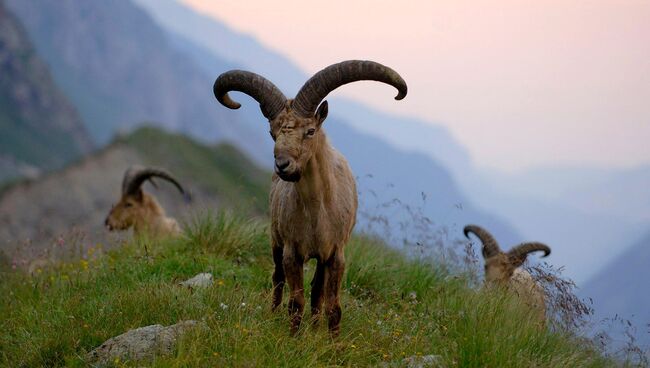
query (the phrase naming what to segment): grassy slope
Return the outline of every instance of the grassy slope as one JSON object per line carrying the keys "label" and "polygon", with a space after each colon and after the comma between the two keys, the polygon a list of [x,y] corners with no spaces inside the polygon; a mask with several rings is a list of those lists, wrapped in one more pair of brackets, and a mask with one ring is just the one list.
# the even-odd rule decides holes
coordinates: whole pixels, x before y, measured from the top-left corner
{"label": "grassy slope", "polygon": [[[471,367],[598,367],[612,364],[568,336],[539,330],[525,310],[505,294],[487,294],[468,289],[461,277],[451,277],[439,268],[425,262],[413,262],[371,240],[356,237],[347,248],[348,267],[342,292],[343,318],[342,336],[337,340],[330,340],[323,322],[318,328],[306,324],[298,337],[289,337],[286,311],[270,312],[270,274],[272,269],[267,224],[220,214],[200,218],[186,230],[185,238],[163,242],[135,241],[109,253],[40,273],[35,278],[17,274],[0,274],[0,363],[8,366],[83,365],[80,356],[105,340],[133,328],[157,323],[168,325],[187,319],[204,319],[210,328],[185,335],[173,356],[154,360],[153,366],[374,366],[382,362],[400,362],[404,356],[439,354],[446,366]],[[178,281],[206,271],[212,272],[218,280],[213,288],[191,292],[176,285]],[[307,291],[314,266],[310,262],[305,283]],[[415,301],[408,296],[411,292],[418,294]]]}
{"label": "grassy slope", "polygon": [[168,169],[180,178],[189,178],[203,189],[219,196],[225,201],[225,208],[236,208],[249,207],[259,213],[265,213],[268,206],[268,194],[270,182],[270,174],[259,168],[234,147],[228,144],[222,144],[213,147],[200,144],[189,138],[178,134],[168,133],[156,128],[147,127],[139,129],[132,133],[117,140],[134,148],[150,161],[150,164],[159,165]]}

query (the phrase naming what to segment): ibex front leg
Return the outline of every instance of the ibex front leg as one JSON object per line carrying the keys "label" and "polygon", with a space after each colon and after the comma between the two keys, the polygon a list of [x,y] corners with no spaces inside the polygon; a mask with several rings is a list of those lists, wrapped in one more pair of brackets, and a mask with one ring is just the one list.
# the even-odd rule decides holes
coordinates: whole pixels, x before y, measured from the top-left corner
{"label": "ibex front leg", "polygon": [[302,256],[297,255],[294,249],[289,247],[285,247],[284,250],[283,260],[284,270],[289,288],[290,292],[288,304],[288,311],[291,323],[290,331],[294,335],[298,330],[301,323],[305,302],[304,298],[303,275],[303,268],[304,260]]}
{"label": "ibex front leg", "polygon": [[311,284],[312,288],[311,293],[311,314],[312,322],[314,325],[318,324],[320,318],[320,314],[322,307],[324,299],[325,268],[325,264],[319,260]]}

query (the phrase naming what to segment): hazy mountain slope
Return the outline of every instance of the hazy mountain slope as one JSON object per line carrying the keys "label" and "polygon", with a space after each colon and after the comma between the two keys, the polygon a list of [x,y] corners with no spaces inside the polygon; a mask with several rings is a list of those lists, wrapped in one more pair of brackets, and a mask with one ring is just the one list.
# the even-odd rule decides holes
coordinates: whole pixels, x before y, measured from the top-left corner
{"label": "hazy mountain slope", "polygon": [[184,136],[167,133],[151,128],[145,128],[120,138],[101,151],[88,156],[80,162],[36,180],[29,180],[13,185],[0,193],[0,248],[10,253],[15,245],[29,239],[36,250],[48,246],[58,235],[84,234],[84,244],[93,244],[107,238],[107,233],[103,228],[103,221],[113,203],[119,199],[122,178],[125,170],[132,164],[154,165],[168,168],[193,193],[194,199],[191,204],[185,203],[174,187],[161,180],[157,181],[159,190],[146,183],[145,189],[155,194],[169,214],[188,220],[194,211],[200,209],[235,208],[254,213],[261,214],[266,212],[269,174],[258,168],[231,145],[204,146]]}
{"label": "hazy mountain slope", "polygon": [[55,84],[46,65],[35,51],[22,26],[5,6],[3,1],[0,2],[0,181],[9,177],[24,174],[26,168],[33,167],[44,169],[56,168],[86,152],[92,147],[91,142],[77,113]]}
{"label": "hazy mountain slope", "polygon": [[116,131],[130,129],[144,121],[155,121],[174,131],[181,131],[206,142],[230,140],[255,158],[257,143],[268,134],[250,127],[242,115],[223,109],[218,109],[211,93],[213,77],[207,75],[188,57],[177,51],[159,28],[144,11],[127,0],[106,1],[42,0],[27,1],[11,0],[7,3],[22,20],[40,52],[50,65],[55,79],[79,109],[96,141],[100,143],[107,142]]}
{"label": "hazy mountain slope", "polygon": [[633,168],[623,169],[600,167],[541,167],[510,174],[488,175],[491,173],[484,173],[487,179],[502,187],[508,185],[512,186],[514,194],[524,195],[542,200],[561,202],[575,209],[591,213],[608,214],[634,222],[650,223],[650,165]]}
{"label": "hazy mountain slope", "polygon": [[236,32],[224,24],[202,15],[173,0],[134,0],[134,2],[142,7],[161,25],[168,30],[185,38],[219,56],[231,63],[253,70],[269,78],[274,78],[273,82],[287,94],[295,94],[305,80],[305,75],[293,62],[281,54],[263,46],[254,38],[248,35]]}
{"label": "hazy mountain slope", "polygon": [[596,309],[596,318],[612,318],[616,315],[632,321],[638,330],[638,337],[641,343],[650,344],[650,286],[648,282],[650,278],[650,271],[648,267],[650,263],[650,232],[643,237],[638,240],[622,254],[610,263],[586,284],[581,293],[585,297],[593,298]]}

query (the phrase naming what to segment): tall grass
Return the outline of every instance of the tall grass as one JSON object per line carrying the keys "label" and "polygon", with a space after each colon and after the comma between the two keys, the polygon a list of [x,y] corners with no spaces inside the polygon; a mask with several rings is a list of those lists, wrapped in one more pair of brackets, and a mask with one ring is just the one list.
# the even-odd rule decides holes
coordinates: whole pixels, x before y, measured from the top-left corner
{"label": "tall grass", "polygon": [[[434,354],[445,367],[603,367],[614,365],[590,345],[566,333],[538,328],[526,307],[522,307],[512,295],[502,291],[488,292],[468,287],[470,280],[428,260],[414,260],[386,247],[378,239],[356,236],[346,248],[347,268],[342,291],[343,321],[341,337],[332,340],[323,322],[320,326],[303,325],[297,337],[290,337],[285,309],[274,313],[270,311],[270,276],[272,269],[267,224],[224,213],[200,216],[187,225],[184,236],[176,240],[156,241],[141,238],[100,256],[64,263],[31,276],[19,273],[3,273],[0,289],[0,364],[13,367],[52,366],[84,366],[83,355],[107,339],[134,328],[152,324],[169,325],[188,318],[205,321],[209,328],[192,332],[182,338],[173,355],[146,362],[116,361],[113,365],[192,366],[376,366],[383,363],[400,367],[405,357]],[[204,290],[191,290],[177,286],[178,282],[201,272],[212,272],[216,280],[214,286]],[[305,286],[308,293],[313,263],[307,266]]]}

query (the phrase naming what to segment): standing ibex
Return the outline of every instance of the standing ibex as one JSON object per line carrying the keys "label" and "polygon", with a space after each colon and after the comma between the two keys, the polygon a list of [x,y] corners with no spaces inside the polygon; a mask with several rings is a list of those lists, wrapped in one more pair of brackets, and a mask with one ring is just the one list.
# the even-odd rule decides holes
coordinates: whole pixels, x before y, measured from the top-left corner
{"label": "standing ibex", "polygon": [[530,242],[522,243],[514,247],[507,253],[502,252],[498,244],[492,235],[484,229],[475,225],[469,225],[464,227],[464,235],[469,238],[469,233],[473,233],[479,238],[482,243],[482,254],[485,260],[485,282],[489,284],[496,284],[503,285],[509,288],[523,299],[526,304],[538,312],[539,318],[542,322],[545,321],[545,314],[546,310],[545,299],[545,293],[541,287],[526,270],[520,268],[526,260],[529,253],[537,251],[544,251],[543,257],[547,256],[551,253],[551,249],[547,245],[537,242]]}
{"label": "standing ibex", "polygon": [[125,172],[122,184],[122,195],[120,201],[113,206],[105,222],[109,230],[126,230],[132,226],[135,234],[146,233],[153,236],[161,236],[176,235],[180,233],[180,228],[176,220],[166,216],[164,210],[152,195],[143,192],[141,186],[147,180],[153,182],[152,177],[158,177],[170,182],[188,199],[189,197],[183,188],[174,178],[171,174],[164,170],[155,168],[147,168],[136,166],[132,166]]}
{"label": "standing ibex", "polygon": [[287,99],[275,85],[261,76],[247,71],[233,70],[219,76],[213,85],[216,99],[228,108],[237,109],[241,105],[229,98],[228,91],[242,91],[259,102],[262,113],[270,122],[270,134],[275,142],[274,151],[275,164],[270,195],[272,250],[275,267],[273,275],[273,310],[281,303],[285,275],[290,289],[288,308],[291,321],[291,332],[295,334],[301,322],[304,307],[303,264],[312,257],[318,261],[312,282],[311,307],[313,319],[317,322],[324,301],[330,332],[336,336],[340,329],[341,312],[339,293],[345,266],[344,249],[355,223],[357,207],[357,195],[354,177],[345,158],[329,144],[322,125],[328,114],[328,102],[323,100],[331,91],[347,83],[364,80],[373,80],[389,84],[398,89],[397,101],[404,98],[407,92],[406,83],[395,71],[376,62],[351,60],[332,65],[318,72],[305,83],[293,100]]}

